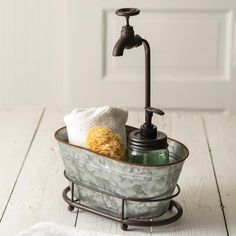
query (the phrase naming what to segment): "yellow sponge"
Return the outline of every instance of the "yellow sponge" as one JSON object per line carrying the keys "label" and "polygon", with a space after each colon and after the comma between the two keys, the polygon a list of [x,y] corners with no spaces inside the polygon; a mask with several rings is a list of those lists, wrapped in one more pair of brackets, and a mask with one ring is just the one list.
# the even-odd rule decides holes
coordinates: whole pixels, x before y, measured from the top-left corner
{"label": "yellow sponge", "polygon": [[119,134],[113,132],[112,129],[106,127],[98,126],[97,127],[91,128],[89,131],[87,138],[87,147],[91,150],[99,153],[100,154],[105,155],[111,157],[115,159],[120,159],[118,160],[124,159],[125,153],[125,149],[123,141]]}

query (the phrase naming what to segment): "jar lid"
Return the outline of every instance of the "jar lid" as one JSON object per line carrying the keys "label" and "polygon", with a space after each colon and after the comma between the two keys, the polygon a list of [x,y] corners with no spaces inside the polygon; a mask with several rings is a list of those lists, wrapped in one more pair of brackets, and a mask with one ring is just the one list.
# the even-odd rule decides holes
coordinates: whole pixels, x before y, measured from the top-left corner
{"label": "jar lid", "polygon": [[166,149],[168,146],[167,139],[167,135],[164,133],[160,131],[157,131],[157,133],[156,138],[149,139],[141,137],[141,131],[139,130],[133,130],[129,135],[129,137],[128,146],[133,149],[144,150],[153,150]]}

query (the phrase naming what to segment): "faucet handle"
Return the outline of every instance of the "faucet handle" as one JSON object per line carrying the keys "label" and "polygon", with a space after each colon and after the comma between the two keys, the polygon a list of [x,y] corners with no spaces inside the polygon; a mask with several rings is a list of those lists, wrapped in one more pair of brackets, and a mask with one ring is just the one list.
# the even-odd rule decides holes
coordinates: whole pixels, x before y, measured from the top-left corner
{"label": "faucet handle", "polygon": [[122,16],[126,17],[126,21],[128,27],[129,25],[129,17],[132,16],[138,15],[140,12],[140,10],[135,8],[122,8],[117,10],[116,9],[116,13],[118,16]]}
{"label": "faucet handle", "polygon": [[116,14],[119,16],[131,16],[138,15],[140,12],[140,10],[135,8],[122,8],[117,10],[116,9]]}

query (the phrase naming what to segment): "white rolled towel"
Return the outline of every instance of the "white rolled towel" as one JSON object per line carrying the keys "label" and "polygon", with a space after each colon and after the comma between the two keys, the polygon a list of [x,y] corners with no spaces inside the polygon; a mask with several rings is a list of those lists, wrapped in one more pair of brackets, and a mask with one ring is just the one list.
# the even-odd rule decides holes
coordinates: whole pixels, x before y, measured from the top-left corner
{"label": "white rolled towel", "polygon": [[128,111],[120,108],[113,107],[107,106],[95,108],[82,108],[73,110],[72,112],[64,117],[64,119],[67,129],[69,143],[87,148],[86,140],[90,129],[99,126],[107,127],[113,130],[113,132],[118,133],[124,141],[124,145],[126,145],[126,139],[125,124],[127,120],[128,116]]}

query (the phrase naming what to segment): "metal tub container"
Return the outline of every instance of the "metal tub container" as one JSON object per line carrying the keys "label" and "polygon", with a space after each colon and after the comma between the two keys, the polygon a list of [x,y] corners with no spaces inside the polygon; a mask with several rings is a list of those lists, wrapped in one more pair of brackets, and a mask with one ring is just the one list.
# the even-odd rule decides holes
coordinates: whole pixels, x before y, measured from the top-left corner
{"label": "metal tub container", "polygon": [[[65,127],[56,131],[55,136],[58,141],[67,176],[76,181],[82,182],[83,184],[103,190],[123,197],[136,198],[149,198],[157,196],[163,198],[171,196],[175,189],[184,161],[188,156],[189,152],[186,146],[174,139],[168,138],[170,157],[171,163],[163,165],[144,165],[115,160],[109,157],[104,156],[91,151],[85,148],[69,144],[66,129]],[[119,199],[103,194],[75,185],[74,194],[78,198],[85,204],[99,210],[107,211],[113,214],[121,214],[121,202]],[[161,215],[167,211],[169,206],[170,200],[156,202],[142,202],[126,201],[124,206],[125,212],[125,217],[130,218],[144,219],[156,217]],[[132,130],[137,129],[126,125],[127,138]]]}

